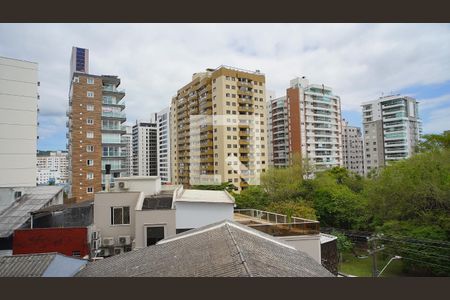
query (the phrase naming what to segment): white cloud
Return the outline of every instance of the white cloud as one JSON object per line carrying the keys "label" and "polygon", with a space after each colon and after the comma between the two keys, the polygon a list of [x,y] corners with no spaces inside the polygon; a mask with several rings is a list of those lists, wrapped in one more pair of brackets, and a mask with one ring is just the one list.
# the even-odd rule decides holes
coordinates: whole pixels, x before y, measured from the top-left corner
{"label": "white cloud", "polygon": [[[450,80],[450,27],[446,24],[0,24],[0,55],[39,62],[40,72],[41,116],[59,116],[63,118],[68,104],[69,68],[70,51],[73,45],[90,48],[90,72],[96,74],[112,74],[120,76],[126,92],[128,122],[138,119],[148,119],[151,113],[156,112],[168,105],[178,88],[189,82],[193,73],[224,64],[253,70],[258,69],[265,73],[269,89],[276,91],[277,95],[282,95],[293,77],[303,75],[309,77],[312,82],[323,83],[334,88],[336,94],[341,96],[343,108],[350,111],[360,111],[360,102],[376,98],[383,92],[397,91],[415,85],[437,84]],[[54,130],[61,130],[55,123]]]}

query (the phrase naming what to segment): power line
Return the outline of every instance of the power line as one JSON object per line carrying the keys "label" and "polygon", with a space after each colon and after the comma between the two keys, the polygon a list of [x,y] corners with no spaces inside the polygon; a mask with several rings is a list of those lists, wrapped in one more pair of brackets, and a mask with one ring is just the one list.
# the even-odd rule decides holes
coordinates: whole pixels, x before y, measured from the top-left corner
{"label": "power line", "polygon": [[395,240],[382,237],[380,237],[380,240],[384,240],[386,241],[402,243],[415,245],[419,246],[423,246],[437,248],[446,250],[450,250],[450,247],[446,248],[447,247],[442,247],[434,245],[424,244],[415,242],[411,242],[402,240]]}
{"label": "power line", "polygon": [[[403,260],[404,259],[413,261],[430,265],[435,265],[433,266],[439,267],[450,270],[450,266],[445,266],[433,263],[428,262],[426,261],[418,260],[407,257],[401,256]],[[392,255],[398,255],[393,252],[386,252]]]}

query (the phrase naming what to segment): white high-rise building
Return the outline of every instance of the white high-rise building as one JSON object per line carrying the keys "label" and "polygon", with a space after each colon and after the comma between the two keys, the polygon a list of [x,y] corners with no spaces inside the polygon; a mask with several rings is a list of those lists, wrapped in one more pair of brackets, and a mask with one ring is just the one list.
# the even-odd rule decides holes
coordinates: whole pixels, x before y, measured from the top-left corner
{"label": "white high-rise building", "polygon": [[68,153],[63,151],[38,151],[37,160],[37,184],[42,185],[48,184],[52,181],[56,184],[64,184],[68,182],[68,165],[69,167],[68,158]]}
{"label": "white high-rise building", "polygon": [[171,168],[171,151],[170,144],[171,137],[170,128],[170,116],[171,114],[169,106],[161,111],[157,115],[158,141],[158,173],[161,178],[161,182],[166,183],[172,182],[171,175],[172,177]]}
{"label": "white high-rise building", "polygon": [[270,127],[268,131],[272,158],[271,164],[278,166],[285,166],[290,164],[290,158],[295,154],[300,154],[303,160],[307,160],[312,167],[316,171],[343,165],[341,111],[340,97],[333,94],[332,88],[321,84],[310,84],[306,77],[296,78],[290,81],[290,86],[286,91],[286,96],[270,100],[268,114]]}
{"label": "white high-rise building", "polygon": [[418,102],[412,97],[397,95],[385,96],[373,101],[366,102],[362,104],[363,114],[364,140],[364,162],[365,174],[374,169],[385,166],[390,161],[404,159],[410,157],[414,152],[420,137],[421,129],[421,123],[418,112]]}
{"label": "white high-rise building", "polygon": [[127,176],[132,176],[133,174],[133,147],[132,130],[133,126],[129,125],[124,125],[126,132],[126,134],[122,135],[122,142],[125,144],[122,150],[123,155],[126,157],[125,163],[126,175]]}
{"label": "white high-rise building", "polygon": [[360,127],[353,126],[349,126],[347,121],[344,119],[342,122],[343,151],[343,159],[344,167],[350,171],[362,176],[364,175],[363,139],[361,129]]}
{"label": "white high-rise building", "polygon": [[0,57],[0,191],[0,198],[4,197],[9,198],[10,193],[14,194],[14,188],[31,187],[36,186],[36,175],[37,171],[36,162],[38,114],[38,88],[39,84],[38,79],[38,64],[36,63],[15,59]]}
{"label": "white high-rise building", "polygon": [[158,176],[158,156],[157,152],[158,130],[156,122],[147,122],[137,121],[132,130],[133,158],[133,176]]}

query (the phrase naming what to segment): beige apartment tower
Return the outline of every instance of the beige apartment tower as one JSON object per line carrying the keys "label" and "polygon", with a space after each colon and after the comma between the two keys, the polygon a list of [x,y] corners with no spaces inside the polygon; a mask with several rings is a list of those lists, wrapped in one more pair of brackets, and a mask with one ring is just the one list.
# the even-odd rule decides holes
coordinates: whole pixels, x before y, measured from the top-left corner
{"label": "beige apartment tower", "polygon": [[176,96],[172,100],[171,120],[172,166],[172,181],[177,184],[182,184],[187,187],[202,184],[217,184],[228,182],[234,185],[236,191],[240,191],[253,184],[259,184],[259,175],[267,169],[267,141],[265,87],[265,75],[258,71],[248,71],[226,66],[221,66],[216,69],[208,69],[204,72],[193,74],[191,82],[179,89]]}

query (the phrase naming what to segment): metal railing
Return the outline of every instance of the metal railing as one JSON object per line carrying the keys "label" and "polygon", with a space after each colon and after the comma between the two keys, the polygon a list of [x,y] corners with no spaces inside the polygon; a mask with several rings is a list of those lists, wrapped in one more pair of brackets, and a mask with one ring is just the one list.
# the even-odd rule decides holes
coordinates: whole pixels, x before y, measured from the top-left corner
{"label": "metal railing", "polygon": [[254,209],[235,209],[234,212],[240,214],[248,216],[252,218],[277,224],[280,223],[299,223],[310,222],[319,223],[318,221],[312,220],[296,217],[291,217],[290,222],[287,215],[280,214],[272,212],[265,211]]}

